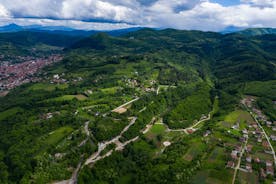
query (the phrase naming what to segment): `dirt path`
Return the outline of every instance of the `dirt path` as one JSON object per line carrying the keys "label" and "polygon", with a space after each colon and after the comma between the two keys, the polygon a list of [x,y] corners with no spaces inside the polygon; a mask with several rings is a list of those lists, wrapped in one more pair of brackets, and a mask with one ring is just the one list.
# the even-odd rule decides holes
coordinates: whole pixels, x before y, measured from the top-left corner
{"label": "dirt path", "polygon": [[156,119],[157,118],[153,117],[149,124],[146,125],[146,128],[141,132],[144,134],[145,134],[151,129],[154,124],[154,122]]}
{"label": "dirt path", "polygon": [[134,99],[116,108],[111,111],[114,112],[115,112],[128,105],[140,99],[138,98],[140,97],[138,97]]}
{"label": "dirt path", "polygon": [[158,95],[159,95],[160,87],[158,86],[156,93]]}
{"label": "dirt path", "polygon": [[[84,165],[88,165],[104,158],[107,156],[110,156],[112,152],[109,151],[108,153],[103,156],[100,156],[101,152],[109,145],[113,143],[117,145],[116,146],[115,150],[120,150],[124,149],[125,146],[130,143],[138,139],[138,137],[135,138],[124,143],[121,143],[119,140],[126,131],[136,122],[137,118],[138,117],[133,117],[130,123],[123,129],[119,135],[108,141],[98,143],[98,151],[90,156],[87,160],[86,160]],[[111,151],[113,151],[112,149]]]}
{"label": "dirt path", "polygon": [[84,129],[87,136],[88,138],[90,136],[89,125],[90,122],[89,121],[85,122],[85,124]]}
{"label": "dirt path", "polygon": [[[111,150],[104,155],[100,155],[103,150],[109,145],[113,143],[116,144],[116,148],[115,149],[116,151],[123,150],[125,146],[139,139],[139,136],[136,137],[123,143],[122,144],[119,140],[126,131],[136,122],[137,118],[138,117],[134,117],[130,120],[132,121],[121,131],[119,135],[108,141],[98,143],[98,151],[90,156],[85,162],[83,165],[82,162],[79,163],[77,167],[72,174],[72,176],[69,180],[65,180],[57,182],[53,182],[53,184],[77,184],[77,180],[78,174],[81,169],[84,165],[88,165],[94,163],[111,155],[114,150]],[[90,135],[89,126],[89,122],[88,120],[85,124],[84,129],[88,138]]]}
{"label": "dirt path", "polygon": [[59,182],[55,182],[52,184],[77,184],[77,179],[78,173],[81,168],[81,164],[82,165],[80,161],[77,167],[72,174],[71,178],[68,180],[64,180]]}
{"label": "dirt path", "polygon": [[[56,184],[76,184],[79,171],[86,165],[90,165],[96,163],[96,162],[105,158],[111,155],[112,155],[113,151],[119,151],[124,149],[126,145],[127,145],[138,140],[140,136],[138,136],[123,143],[119,140],[126,131],[136,122],[137,118],[138,117],[132,117],[132,118],[129,124],[121,131],[119,135],[115,137],[110,140],[98,143],[98,151],[92,154],[83,164],[80,162],[75,170],[72,175],[71,179],[55,183]],[[208,116],[208,117],[199,121],[190,127],[185,129],[171,130],[166,124],[167,130],[168,131],[183,131],[188,134],[187,131],[189,129],[197,130],[194,128],[204,121],[208,121],[211,117],[210,112]],[[146,125],[146,126],[145,130],[141,130],[143,134],[147,133],[151,128],[153,125],[156,119],[157,118],[153,117],[150,123]],[[109,151],[105,154],[101,155],[102,151],[110,144],[115,144],[116,148]],[[138,100],[140,98],[136,98],[118,107],[111,111],[115,111]],[[87,136],[88,138],[90,135],[89,126],[89,122],[88,120],[85,124],[84,129]]]}
{"label": "dirt path", "polygon": [[195,130],[195,127],[202,123],[211,119],[211,111],[208,115],[208,117],[201,120],[194,124],[190,127],[183,129],[171,129],[166,125],[168,133],[169,132],[184,132],[187,134],[189,133],[187,132],[188,130],[192,130],[193,132],[197,130],[196,128]]}

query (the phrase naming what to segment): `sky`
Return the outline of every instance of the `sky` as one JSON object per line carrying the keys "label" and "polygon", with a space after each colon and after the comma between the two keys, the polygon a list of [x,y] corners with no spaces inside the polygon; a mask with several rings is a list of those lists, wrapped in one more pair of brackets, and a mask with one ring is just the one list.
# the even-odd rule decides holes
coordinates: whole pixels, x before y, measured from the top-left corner
{"label": "sky", "polygon": [[215,31],[221,31],[229,27],[276,27],[276,0],[0,0],[0,25],[5,25],[13,23],[21,25],[65,26],[77,29],[94,30],[108,30],[137,27],[170,28],[192,30]]}

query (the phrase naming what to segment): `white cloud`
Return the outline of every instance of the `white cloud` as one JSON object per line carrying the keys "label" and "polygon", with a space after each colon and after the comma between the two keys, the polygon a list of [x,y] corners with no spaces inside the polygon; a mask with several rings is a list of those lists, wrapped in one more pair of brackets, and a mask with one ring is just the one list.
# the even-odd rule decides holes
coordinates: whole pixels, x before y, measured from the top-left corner
{"label": "white cloud", "polygon": [[64,0],[61,7],[61,17],[63,18],[76,19],[99,19],[99,18],[108,20],[121,21],[128,21],[131,17],[135,16],[133,14],[133,10],[130,8],[126,6],[113,4],[109,2],[105,1],[95,0]]}
{"label": "white cloud", "polygon": [[35,25],[54,26],[63,26],[70,27],[75,29],[84,30],[109,30],[122,29],[139,26],[138,25],[134,26],[126,23],[101,23],[91,22],[87,22],[76,20],[60,20],[46,19],[26,18],[15,18],[17,19],[11,18],[3,18],[1,19],[0,20],[0,26],[2,26],[12,22],[19,25],[26,26]]}
{"label": "white cloud", "polygon": [[7,17],[11,16],[10,15],[10,14],[6,8],[2,5],[0,3],[0,18]]}
{"label": "white cloud", "polygon": [[[111,23],[100,25],[102,23],[91,23],[82,21],[93,21],[114,22],[115,27],[119,26],[130,26],[129,24],[145,26],[162,27],[169,27],[181,29],[189,29],[212,30],[214,31],[221,30],[228,26],[249,27],[255,26],[268,27],[276,27],[276,0],[241,0],[241,5],[225,6],[217,3],[213,3],[209,0],[121,0],[31,0],[0,0],[0,17],[13,17],[8,20],[0,19],[1,23],[14,22],[27,23],[36,22],[44,25],[55,24],[59,24],[70,25],[75,27],[79,24],[86,28],[91,27],[103,27],[107,28],[109,26],[113,28]],[[58,19],[52,21],[49,19]],[[32,17],[31,19],[27,17]]]}
{"label": "white cloud", "polygon": [[[276,6],[272,6],[262,7],[254,5],[247,3],[234,6],[224,6],[217,3],[213,3],[209,1],[200,1],[192,8],[188,10],[184,10],[177,13],[170,10],[163,10],[163,13],[156,14],[154,15],[150,15],[150,23],[155,26],[167,27],[171,27],[181,29],[195,29],[209,31],[219,31],[224,29],[229,26],[246,27],[276,27],[276,23],[275,19],[276,15]],[[152,6],[156,8],[156,4]]]}
{"label": "white cloud", "polygon": [[1,0],[2,5],[3,5],[10,11],[13,16],[18,17],[25,17],[23,16],[32,17],[42,17],[53,16],[51,17],[59,16],[59,11],[61,3],[60,2],[62,1],[54,0]]}

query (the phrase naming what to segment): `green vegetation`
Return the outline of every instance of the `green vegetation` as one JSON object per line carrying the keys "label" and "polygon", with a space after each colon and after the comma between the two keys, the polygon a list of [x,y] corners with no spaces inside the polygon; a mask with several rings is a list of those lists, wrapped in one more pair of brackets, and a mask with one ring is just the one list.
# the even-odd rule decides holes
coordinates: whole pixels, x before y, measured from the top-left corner
{"label": "green vegetation", "polygon": [[[47,183],[69,179],[79,163],[81,168],[78,174],[78,183],[221,183],[231,183],[234,170],[225,167],[230,158],[231,151],[240,144],[240,139],[243,135],[242,130],[247,128],[248,123],[254,122],[250,114],[243,109],[239,102],[244,95],[254,95],[258,100],[254,102],[273,122],[275,119],[276,39],[275,35],[245,36],[241,34],[222,35],[217,33],[194,31],[181,31],[169,29],[161,30],[143,29],[120,37],[112,37],[105,34],[100,34],[81,39],[73,37],[23,32],[0,35],[0,47],[4,55],[24,56],[33,54],[32,48],[40,49],[36,54],[41,55],[56,52],[62,53],[65,57],[62,61],[46,68],[37,77],[41,78],[41,82],[25,84],[10,91],[8,95],[0,98],[0,183]],[[100,157],[113,150],[112,154],[104,159],[100,158],[91,166],[84,166],[85,161],[99,149],[98,145],[117,137],[121,137],[100,153]],[[261,143],[255,147],[257,156],[263,159],[271,159],[271,155],[264,154]],[[127,111],[121,114],[111,111],[138,97],[140,99],[126,106]],[[201,123],[189,131],[170,131],[170,129],[180,129],[187,128],[202,119],[206,119],[210,113],[211,118]],[[256,173],[237,176],[253,183],[257,180]],[[128,144],[120,151],[114,151],[119,141],[123,144],[136,137],[140,138]],[[62,78],[62,85],[52,79],[56,73]],[[151,127],[147,133],[142,133],[150,123]],[[239,127],[235,129],[231,127],[239,122]],[[134,117],[138,119],[127,127]],[[60,47],[67,47],[61,51]]]}
{"label": "green vegetation", "polygon": [[189,96],[183,100],[179,102],[177,106],[165,117],[165,121],[170,127],[175,128],[185,128],[192,124],[194,120],[198,120],[203,116],[201,115],[206,115],[206,117],[211,110],[211,101],[209,92],[209,88],[205,86],[200,86],[193,95]]}
{"label": "green vegetation", "polygon": [[85,100],[87,97],[83,95],[79,95],[81,94],[77,95],[66,95],[52,99],[49,100],[52,101],[69,101],[74,99],[81,100]]}
{"label": "green vegetation", "polygon": [[276,119],[276,104],[274,103],[273,102],[271,99],[265,98],[260,98],[257,100],[257,104],[266,115],[273,121],[275,121]]}
{"label": "green vegetation", "polygon": [[230,113],[230,114],[225,117],[224,121],[231,123],[241,122],[244,121],[253,122],[253,120],[250,114],[247,112],[241,110],[237,110]]}
{"label": "green vegetation", "polygon": [[276,80],[274,80],[272,81],[258,82],[256,81],[248,83],[245,86],[244,93],[250,95],[261,97],[265,97],[274,100],[276,100],[276,96],[275,92],[276,88]]}
{"label": "green vegetation", "polygon": [[70,127],[62,127],[52,132],[50,132],[48,136],[45,137],[43,141],[46,143],[44,144],[51,145],[55,145],[66,136],[74,130]]}
{"label": "green vegetation", "polygon": [[68,85],[66,84],[58,84],[58,85],[43,83],[38,83],[33,85],[28,89],[31,90],[43,90],[48,91],[50,92],[55,90],[56,89],[62,89],[60,90],[68,88]]}
{"label": "green vegetation", "polygon": [[5,119],[16,115],[16,114],[21,112],[23,110],[20,108],[14,107],[16,108],[12,108],[7,110],[0,113],[0,121],[6,120]]}
{"label": "green vegetation", "polygon": [[18,56],[43,56],[47,55],[51,53],[61,53],[62,48],[70,45],[79,39],[79,37],[73,36],[61,35],[57,35],[44,32],[35,32],[21,31],[23,32],[9,33],[0,33],[0,45],[1,53],[5,59],[16,59],[12,62],[16,62]]}

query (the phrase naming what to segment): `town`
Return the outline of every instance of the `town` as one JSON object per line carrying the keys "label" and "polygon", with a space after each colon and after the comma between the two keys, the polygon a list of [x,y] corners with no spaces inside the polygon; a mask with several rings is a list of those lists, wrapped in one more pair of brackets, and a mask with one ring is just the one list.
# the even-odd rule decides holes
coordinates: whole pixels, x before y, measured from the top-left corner
{"label": "town", "polygon": [[10,90],[25,83],[38,81],[39,79],[35,74],[44,67],[59,61],[61,61],[62,57],[61,55],[49,55],[51,56],[40,58],[25,57],[21,57],[21,58],[24,62],[16,64],[17,63],[12,63],[7,61],[3,62],[0,63],[0,94],[1,96],[5,96],[8,92]]}

